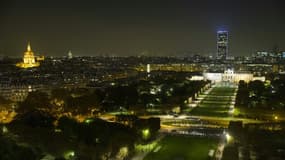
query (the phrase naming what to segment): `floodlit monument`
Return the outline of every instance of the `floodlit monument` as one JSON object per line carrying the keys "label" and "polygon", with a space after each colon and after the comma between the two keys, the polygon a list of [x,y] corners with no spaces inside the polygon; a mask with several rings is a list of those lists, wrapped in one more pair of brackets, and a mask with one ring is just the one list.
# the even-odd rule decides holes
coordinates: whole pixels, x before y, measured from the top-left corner
{"label": "floodlit monument", "polygon": [[265,77],[256,77],[251,73],[235,73],[233,69],[228,69],[223,72],[225,73],[203,73],[204,80],[209,80],[215,82],[223,82],[221,81],[227,82],[225,81],[230,82],[237,83],[242,80],[246,82],[257,80],[265,81]]}
{"label": "floodlit monument", "polygon": [[31,49],[30,43],[28,43],[27,50],[28,51],[24,52],[23,62],[20,62],[16,64],[17,67],[24,68],[29,68],[36,67],[40,66],[40,63],[36,61],[36,57],[34,55],[33,51]]}

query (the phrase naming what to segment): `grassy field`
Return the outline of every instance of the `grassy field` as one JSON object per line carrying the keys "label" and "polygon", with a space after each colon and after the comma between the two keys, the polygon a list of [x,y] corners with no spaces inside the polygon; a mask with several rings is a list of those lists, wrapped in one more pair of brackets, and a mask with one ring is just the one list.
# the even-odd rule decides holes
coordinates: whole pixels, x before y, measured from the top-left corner
{"label": "grassy field", "polygon": [[228,110],[229,112],[229,107],[224,107],[220,106],[220,107],[207,106],[207,108],[204,104],[203,106],[197,107],[193,109],[190,113],[192,115],[208,116],[219,117],[225,117],[229,116]]}
{"label": "grassy field", "polygon": [[216,87],[203,99],[199,105],[190,112],[193,115],[209,116],[220,117],[225,117],[229,116],[228,112],[231,104],[232,97],[230,97],[234,95],[234,88],[226,87]]}
{"label": "grassy field", "polygon": [[216,149],[216,148],[218,141],[217,139],[208,138],[204,137],[193,137],[171,136],[166,136],[160,143],[161,148],[158,152],[154,152],[150,153],[146,156],[144,160],[207,160],[208,158],[208,154],[210,149]]}

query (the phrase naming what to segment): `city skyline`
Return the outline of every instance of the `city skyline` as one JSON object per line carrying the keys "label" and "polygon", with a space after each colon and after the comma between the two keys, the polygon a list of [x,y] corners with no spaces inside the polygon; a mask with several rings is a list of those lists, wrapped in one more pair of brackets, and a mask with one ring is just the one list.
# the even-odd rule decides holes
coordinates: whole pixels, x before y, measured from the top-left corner
{"label": "city skyline", "polygon": [[284,0],[163,0],[141,1],[135,0],[128,2],[124,0],[85,1],[65,0],[13,0],[0,3],[0,146],[0,160],[178,160],[285,160],[285,22]]}
{"label": "city skyline", "polygon": [[226,30],[230,32],[229,56],[250,55],[256,51],[264,50],[268,51],[274,48],[275,45],[279,46],[280,50],[284,50],[285,34],[283,31],[285,24],[282,20],[284,13],[282,6],[284,2],[276,0],[270,2],[260,1],[253,1],[249,2],[243,1],[228,2],[221,0],[213,2],[205,0],[200,2],[196,1],[162,2],[163,1],[134,3],[128,2],[93,2],[77,3],[72,1],[52,2],[39,2],[32,0],[23,2],[2,2],[1,6],[0,19],[3,23],[0,29],[1,36],[0,45],[0,55],[5,56],[14,56],[21,57],[26,45],[29,40],[32,43],[36,54],[51,56],[66,56],[70,49],[75,56],[88,56],[107,55],[124,56],[129,55],[134,56],[138,55],[157,56],[187,56],[188,53],[208,55],[216,55],[216,32],[219,30]]}

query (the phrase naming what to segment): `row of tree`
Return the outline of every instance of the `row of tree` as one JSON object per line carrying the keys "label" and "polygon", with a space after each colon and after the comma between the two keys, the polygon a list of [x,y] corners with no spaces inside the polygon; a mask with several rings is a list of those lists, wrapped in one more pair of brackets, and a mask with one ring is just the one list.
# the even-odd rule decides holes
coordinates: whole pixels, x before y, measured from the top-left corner
{"label": "row of tree", "polygon": [[[37,91],[35,92],[31,92],[25,100],[19,104],[17,111],[19,113],[24,113],[36,109],[46,111],[60,116],[64,113],[71,113],[72,115],[85,114],[95,114],[94,110],[98,112],[109,111],[118,111],[122,108],[135,111],[135,112],[139,111],[143,108],[144,109],[151,104],[156,106],[181,105],[188,97],[192,97],[203,87],[209,82],[202,81],[185,81],[178,83],[175,81],[169,81],[168,79],[167,83],[162,82],[158,82],[154,85],[152,81],[142,81],[125,86],[118,85],[116,86],[111,86],[104,89],[89,90],[87,89],[79,89],[69,90],[61,88],[53,90],[49,96],[47,93]],[[150,91],[154,88],[159,88],[155,94]],[[159,109],[164,110],[164,107]]]}
{"label": "row of tree", "polygon": [[248,83],[241,81],[239,83],[238,90],[236,98],[236,106],[239,107],[250,107],[254,108],[255,107],[269,109],[285,109],[285,91],[284,93],[285,85],[285,80],[277,79],[276,79],[269,82],[264,82],[256,80],[257,81],[251,81]]}

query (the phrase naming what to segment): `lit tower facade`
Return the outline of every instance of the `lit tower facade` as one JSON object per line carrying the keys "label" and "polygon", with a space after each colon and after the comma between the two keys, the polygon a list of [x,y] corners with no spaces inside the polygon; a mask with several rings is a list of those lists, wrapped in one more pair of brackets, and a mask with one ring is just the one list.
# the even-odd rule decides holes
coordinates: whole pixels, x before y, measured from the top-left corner
{"label": "lit tower facade", "polygon": [[32,52],[30,43],[28,43],[27,50],[28,51],[24,52],[23,62],[17,63],[16,66],[22,68],[26,68],[37,67],[41,64],[40,63],[36,61],[36,57],[34,55],[33,50]]}
{"label": "lit tower facade", "polygon": [[228,31],[218,31],[217,34],[217,54],[216,58],[219,59],[226,59],[228,55]]}

